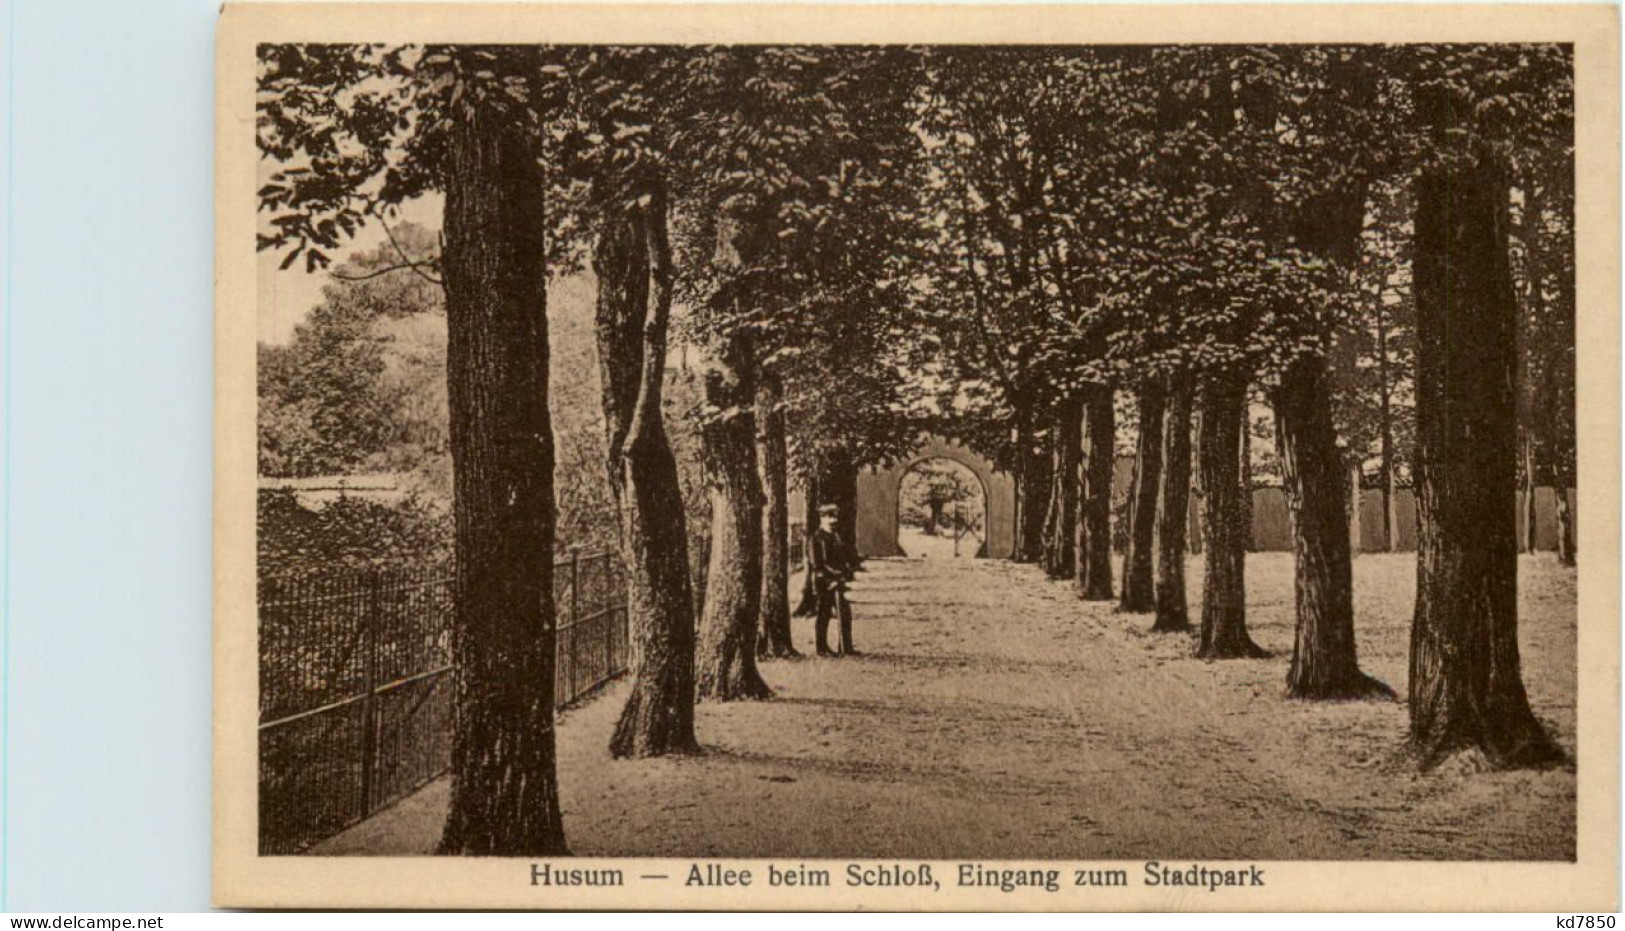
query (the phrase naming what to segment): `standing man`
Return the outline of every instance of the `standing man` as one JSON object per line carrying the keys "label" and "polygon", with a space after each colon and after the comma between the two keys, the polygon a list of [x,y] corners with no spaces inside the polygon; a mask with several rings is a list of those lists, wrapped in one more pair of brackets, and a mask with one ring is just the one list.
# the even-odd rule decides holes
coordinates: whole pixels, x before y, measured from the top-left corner
{"label": "standing man", "polygon": [[[858,655],[852,643],[852,612],[845,595],[846,584],[852,577],[855,566],[854,553],[835,529],[840,510],[835,504],[826,504],[819,507],[820,524],[812,539],[811,562],[817,601],[816,628],[816,649],[819,656]],[[828,629],[832,614],[838,606],[840,617],[840,649],[838,653],[830,649],[828,642]]]}

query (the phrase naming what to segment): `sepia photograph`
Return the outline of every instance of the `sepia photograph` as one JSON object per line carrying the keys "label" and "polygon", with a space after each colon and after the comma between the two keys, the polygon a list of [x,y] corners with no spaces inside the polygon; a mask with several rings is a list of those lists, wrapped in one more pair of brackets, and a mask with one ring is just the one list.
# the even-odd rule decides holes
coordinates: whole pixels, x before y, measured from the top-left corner
{"label": "sepia photograph", "polygon": [[[1091,33],[1103,10],[987,10],[871,8],[849,28],[749,27],[643,8],[426,8],[337,14],[228,5],[221,47],[217,638],[217,896],[227,904],[509,905],[536,907],[904,908],[1342,907],[1332,875],[1364,865],[1390,908],[1486,908],[1497,865],[1617,906],[1618,624],[1617,85],[1584,97],[1575,36],[1591,35],[1589,67],[1617,79],[1614,10],[1572,14],[1565,31],[1529,16],[1468,42],[1437,7],[1418,29],[1303,9],[1203,11],[1226,29],[1158,31],[1153,10]],[[1256,27],[1289,10],[1300,31]]]}

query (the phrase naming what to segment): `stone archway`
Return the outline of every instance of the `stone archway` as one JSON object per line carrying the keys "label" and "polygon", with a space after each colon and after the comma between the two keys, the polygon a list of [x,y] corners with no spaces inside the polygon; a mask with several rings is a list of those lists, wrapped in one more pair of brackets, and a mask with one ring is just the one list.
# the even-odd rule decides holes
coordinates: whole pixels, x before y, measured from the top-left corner
{"label": "stone archway", "polygon": [[995,470],[990,460],[963,445],[928,433],[911,454],[888,466],[864,470],[858,477],[857,498],[857,548],[862,557],[892,557],[905,555],[898,541],[899,495],[903,476],[921,461],[936,458],[952,460],[969,468],[981,482],[985,493],[986,557],[1007,559],[1013,556],[1015,540],[1015,490],[1013,477]]}

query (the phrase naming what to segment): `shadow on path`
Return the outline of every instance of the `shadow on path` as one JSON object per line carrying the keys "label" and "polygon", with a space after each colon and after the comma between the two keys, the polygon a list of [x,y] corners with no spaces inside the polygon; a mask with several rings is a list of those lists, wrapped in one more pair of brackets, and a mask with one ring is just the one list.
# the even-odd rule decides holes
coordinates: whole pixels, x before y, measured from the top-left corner
{"label": "shadow on path", "polygon": [[[606,745],[627,689],[623,682],[565,717],[558,727],[561,797],[572,851],[592,856],[1078,859],[1565,859],[1574,849],[1573,771],[1397,776],[1369,763],[1390,753],[1404,732],[1404,706],[1394,703],[1313,704],[1281,699],[1291,641],[1291,560],[1285,553],[1249,556],[1249,627],[1275,657],[1248,663],[1191,660],[1189,638],[1148,636],[1149,619],[1078,600],[1034,567],[981,560],[872,560],[853,586],[858,658],[763,662],[776,701],[699,705],[696,721],[705,753],[694,757],[614,762]],[[1574,626],[1571,575],[1530,579],[1519,635],[1533,703],[1572,750]],[[1414,561],[1367,556],[1356,562],[1359,651],[1368,671],[1404,690],[1406,614],[1414,591]],[[431,853],[446,808],[444,780],[318,847],[324,853],[409,855]],[[797,649],[812,653],[811,620],[795,619]]]}

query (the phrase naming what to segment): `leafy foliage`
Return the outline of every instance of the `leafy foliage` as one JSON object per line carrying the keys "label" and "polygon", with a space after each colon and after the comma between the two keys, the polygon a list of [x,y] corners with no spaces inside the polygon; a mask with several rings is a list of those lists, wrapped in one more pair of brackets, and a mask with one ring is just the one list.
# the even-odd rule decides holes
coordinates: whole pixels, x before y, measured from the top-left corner
{"label": "leafy foliage", "polygon": [[[354,256],[337,271],[360,280],[335,281],[324,288],[322,303],[311,311],[286,346],[260,344],[258,353],[259,467],[261,475],[294,477],[385,470],[445,454],[445,424],[443,384],[444,353],[410,346],[412,324],[428,317],[444,318],[440,289],[415,275],[403,273],[368,276],[395,263],[395,244]],[[419,227],[405,226],[394,235],[413,249],[432,239]]]}
{"label": "leafy foliage", "polygon": [[1576,313],[1573,151],[1571,134],[1538,158],[1526,153],[1517,183],[1519,199],[1513,233],[1514,272],[1522,309],[1519,333],[1519,425],[1528,454],[1519,469],[1533,468],[1530,484],[1569,487],[1576,483],[1576,370],[1575,323]]}
{"label": "leafy foliage", "polygon": [[[1145,377],[1239,374],[1262,384],[1305,355],[1326,355],[1338,386],[1337,427],[1352,457],[1374,472],[1381,433],[1391,432],[1402,477],[1414,428],[1409,247],[1412,178],[1447,158],[1493,159],[1506,166],[1514,195],[1514,264],[1524,304],[1523,416],[1541,469],[1573,474],[1573,82],[1568,48],[1536,45],[1042,47],[928,48],[639,46],[546,48],[290,45],[262,49],[258,130],[262,152],[279,167],[259,193],[265,219],[259,245],[319,269],[350,234],[437,187],[444,120],[473,93],[535,127],[551,187],[549,270],[561,282],[575,275],[606,215],[665,198],[672,222],[678,332],[695,350],[749,337],[759,370],[780,380],[796,470],[811,475],[832,458],[870,463],[902,455],[923,428],[959,436],[1011,469],[1023,444],[1041,444],[1052,407],[1094,383],[1132,389]],[[416,340],[403,307],[437,303],[438,247],[432,236],[389,227],[390,244],[339,269],[347,277],[377,275],[331,291],[290,347],[262,349],[262,469],[288,475],[381,468],[443,455],[432,341]],[[596,409],[590,347],[556,360],[561,512],[604,518],[598,422],[573,412]],[[708,410],[677,380],[667,406],[680,459],[696,423],[744,412]],[[1257,470],[1272,471],[1266,420],[1252,426]],[[705,502],[684,468],[692,521],[703,525]]]}
{"label": "leafy foliage", "polygon": [[1414,380],[1416,346],[1414,298],[1411,291],[1411,247],[1413,198],[1404,183],[1388,182],[1372,187],[1356,281],[1358,300],[1338,326],[1334,338],[1341,343],[1343,364],[1334,370],[1339,390],[1334,402],[1338,428],[1364,475],[1380,478],[1383,430],[1389,431],[1396,484],[1409,485],[1411,471],[1410,452],[1415,442],[1416,414]]}
{"label": "leafy foliage", "polygon": [[[278,44],[259,47],[256,133],[260,153],[280,166],[257,193],[265,227],[258,236],[258,249],[282,252],[284,269],[303,257],[309,272],[330,266],[331,252],[368,223],[395,219],[402,204],[439,189],[449,116],[479,102],[535,128],[538,139],[551,143],[561,138],[556,125],[565,92],[563,50],[528,46],[386,46],[374,44]],[[573,268],[569,236],[555,238],[548,267],[555,272]],[[562,197],[571,190],[565,178],[553,173]],[[544,145],[550,163],[559,161],[557,152]],[[433,262],[421,269],[432,274]]]}
{"label": "leafy foliage", "polygon": [[[920,208],[937,222],[917,311],[943,408],[957,412],[981,445],[1002,449],[1000,463],[1010,465],[1020,426],[1091,381],[1131,387],[1145,376],[1235,373],[1267,383],[1298,357],[1328,355],[1343,387],[1338,420],[1345,441],[1360,459],[1375,454],[1381,395],[1388,395],[1388,427],[1400,448],[1411,444],[1408,178],[1438,160],[1476,151],[1539,168],[1555,192],[1573,110],[1567,50],[1554,46],[1320,46],[1219,47],[1181,46],[1136,49],[1022,48],[930,50],[921,126],[929,169]],[[1446,132],[1435,131],[1423,101],[1442,98],[1464,113]],[[1555,270],[1529,297],[1562,305]],[[1558,207],[1540,217],[1548,241],[1563,243]]]}
{"label": "leafy foliage", "polygon": [[899,520],[902,524],[921,528],[929,535],[954,526],[980,532],[984,525],[985,505],[981,483],[971,471],[962,464],[946,459],[927,459],[911,469],[902,479],[899,492]]}
{"label": "leafy foliage", "polygon": [[257,510],[258,571],[263,575],[324,573],[333,571],[413,567],[429,570],[446,567],[450,559],[451,521],[449,510],[430,500],[409,496],[393,504],[353,495],[341,495],[320,507],[307,507],[293,490],[260,491]]}

